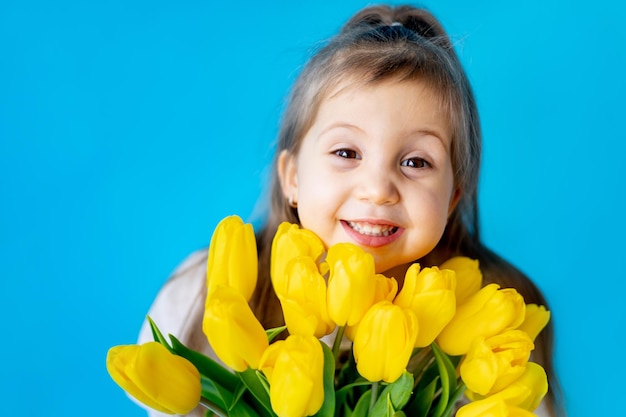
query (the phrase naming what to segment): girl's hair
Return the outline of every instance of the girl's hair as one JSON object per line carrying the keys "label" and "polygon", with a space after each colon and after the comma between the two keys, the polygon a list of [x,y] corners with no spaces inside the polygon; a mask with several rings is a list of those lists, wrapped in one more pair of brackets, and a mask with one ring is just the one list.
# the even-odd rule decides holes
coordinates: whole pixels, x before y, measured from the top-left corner
{"label": "girl's hair", "polygon": [[[423,259],[417,260],[423,265],[437,265],[453,256],[460,255],[478,259],[486,282],[495,282],[504,287],[514,287],[523,295],[526,302],[548,306],[540,291],[523,273],[484,246],[480,241],[477,200],[477,190],[481,153],[481,133],[477,107],[469,81],[446,33],[435,17],[426,10],[409,6],[376,6],[362,9],[346,23],[338,35],[331,39],[307,64],[297,79],[288,100],[278,138],[270,192],[270,211],[264,228],[257,236],[260,257],[259,284],[251,303],[256,313],[265,326],[272,327],[281,325],[280,305],[272,290],[269,269],[271,242],[278,225],[284,221],[299,223],[297,210],[291,207],[283,195],[277,174],[277,162],[281,151],[286,150],[293,155],[297,154],[303,138],[315,120],[320,103],[341,85],[370,85],[387,81],[407,81],[418,80],[427,84],[440,99],[440,104],[449,116],[452,130],[451,156],[456,188],[461,192],[459,202],[450,217],[442,238],[435,249]],[[535,360],[543,365],[550,377],[551,389],[549,404],[555,413],[561,414],[558,403],[559,386],[554,373],[552,358],[553,329],[551,323],[536,340]]]}

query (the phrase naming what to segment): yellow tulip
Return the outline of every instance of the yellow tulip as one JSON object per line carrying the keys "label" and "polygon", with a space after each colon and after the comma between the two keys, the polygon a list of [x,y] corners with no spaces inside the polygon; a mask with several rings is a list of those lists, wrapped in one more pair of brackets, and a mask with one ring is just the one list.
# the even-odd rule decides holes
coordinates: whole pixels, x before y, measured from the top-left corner
{"label": "yellow tulip", "polygon": [[387,277],[382,274],[375,274],[375,289],[373,303],[385,300],[389,301],[393,301],[397,294],[398,290],[398,283],[396,279],[392,277]]}
{"label": "yellow tulip", "polygon": [[409,309],[405,309],[388,301],[382,301],[372,306],[367,312],[357,327],[353,345],[353,351],[359,374],[368,380],[374,382],[378,381],[393,382],[401,376],[407,365],[412,353],[418,332],[418,321],[414,313]]}
{"label": "yellow tulip", "polygon": [[125,345],[112,347],[108,352],[106,362],[107,370],[115,382],[137,400],[158,411],[169,414],[186,414],[193,410],[199,403],[201,395],[201,385],[199,372],[187,359],[173,354],[158,342],[149,342],[142,345]]}
{"label": "yellow tulip", "polygon": [[417,316],[420,328],[416,341],[415,347],[424,347],[430,345],[455,314],[456,308],[455,292],[456,281],[454,272],[450,270],[441,270],[436,267],[420,269],[419,264],[413,264],[408,269],[405,276],[403,288],[395,299],[394,304],[411,309]]}
{"label": "yellow tulip", "polygon": [[[392,302],[396,296],[398,289],[398,283],[396,279],[392,277],[387,277],[382,274],[375,274],[375,293],[372,305],[385,300]],[[351,326],[346,326],[344,336],[353,341],[358,327],[358,323]]]}
{"label": "yellow tulip", "polygon": [[296,224],[284,222],[279,225],[272,243],[270,273],[271,279],[276,293],[280,296],[284,291],[284,276],[287,265],[294,258],[298,256],[310,256],[316,263],[320,261],[325,249],[321,240],[311,231],[306,229],[302,229]]}
{"label": "yellow tulip", "polygon": [[446,261],[440,265],[440,269],[446,269],[453,270],[456,275],[456,279],[457,283],[456,288],[456,299],[457,305],[461,305],[470,297],[479,291],[482,286],[483,277],[479,265],[479,261],[462,256],[457,256]]}
{"label": "yellow tulip", "polygon": [[272,408],[279,417],[300,417],[313,415],[321,408],[324,398],[323,376],[324,358],[322,347],[319,340],[312,336],[289,335],[285,340],[274,342],[267,350],[261,360],[260,369],[266,376],[270,385],[270,399]]}
{"label": "yellow tulip", "polygon": [[258,263],[256,241],[252,224],[245,224],[238,216],[230,216],[223,219],[217,226],[212,237],[209,249],[207,265],[207,286],[209,296],[217,286],[229,286],[234,288],[242,294],[246,300],[249,301],[255,289],[257,281]]}
{"label": "yellow tulip", "polygon": [[[532,411],[537,408],[546,394],[548,389],[548,382],[545,370],[539,365],[533,362],[528,362],[524,373],[515,381],[500,391],[488,397],[486,399],[501,400],[509,405],[521,408],[525,410]],[[485,397],[466,389],[466,396],[471,400],[476,401],[480,401],[485,399]]]}
{"label": "yellow tulip", "polygon": [[464,405],[455,413],[456,417],[535,417],[535,415],[531,412],[518,407],[506,404],[506,402],[499,398],[487,397],[487,398]]}
{"label": "yellow tulip", "polygon": [[253,313],[244,297],[237,291],[230,287],[217,287],[208,298],[203,320],[203,330],[209,342],[219,359],[225,364],[234,370],[240,372],[244,371],[249,367],[257,369],[261,357],[268,345],[268,340],[264,329]]}
{"label": "yellow tulip", "polygon": [[373,256],[357,246],[347,243],[341,243],[330,246],[326,259],[330,272],[328,280],[328,311],[331,319],[339,326],[351,326],[357,324],[368,309],[373,303],[376,289],[375,266]]}
{"label": "yellow tulip", "polygon": [[525,331],[533,341],[535,340],[538,335],[548,323],[550,319],[550,312],[543,306],[539,306],[536,304],[527,304],[525,318],[524,322],[519,326],[519,330]]}
{"label": "yellow tulip", "polygon": [[531,352],[534,347],[533,342],[525,332],[518,330],[510,330],[486,339],[479,338],[472,345],[460,366],[460,375],[469,390],[482,395],[490,395],[501,390],[512,383],[524,373]]}
{"label": "yellow tulip", "polygon": [[330,320],[327,309],[326,295],[326,282],[319,272],[315,263],[310,257],[300,256],[293,259],[287,266],[285,274],[285,284],[283,290],[283,294],[279,296],[286,324],[290,334],[313,335],[319,338],[332,332],[336,325]]}
{"label": "yellow tulip", "polygon": [[506,330],[517,328],[524,321],[525,305],[522,296],[514,289],[510,288],[502,289],[496,284],[489,284],[482,289],[457,308],[456,314],[436,339],[438,344],[444,352],[450,355],[461,355],[467,353],[472,343],[479,337],[488,338]]}

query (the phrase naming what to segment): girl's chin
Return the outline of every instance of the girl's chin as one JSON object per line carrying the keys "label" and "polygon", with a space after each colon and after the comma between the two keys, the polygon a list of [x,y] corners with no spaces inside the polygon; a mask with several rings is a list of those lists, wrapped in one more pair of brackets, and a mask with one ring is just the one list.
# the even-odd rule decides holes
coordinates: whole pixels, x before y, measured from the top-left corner
{"label": "girl's chin", "polygon": [[384,275],[388,277],[393,277],[397,279],[404,278],[406,271],[411,264],[412,263],[403,263],[400,261],[384,260],[377,260],[375,254],[374,256],[376,268],[376,272]]}

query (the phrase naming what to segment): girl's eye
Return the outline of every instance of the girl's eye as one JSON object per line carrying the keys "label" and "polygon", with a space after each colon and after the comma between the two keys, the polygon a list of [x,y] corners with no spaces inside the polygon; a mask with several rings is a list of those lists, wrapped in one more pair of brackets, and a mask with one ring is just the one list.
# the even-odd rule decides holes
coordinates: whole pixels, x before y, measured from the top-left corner
{"label": "girl's eye", "polygon": [[422,158],[416,157],[412,158],[410,158],[403,161],[401,163],[402,166],[413,168],[425,168],[430,167],[430,165],[427,161]]}
{"label": "girl's eye", "polygon": [[339,149],[333,152],[336,156],[343,158],[350,159],[361,159],[360,155],[355,151],[350,149]]}

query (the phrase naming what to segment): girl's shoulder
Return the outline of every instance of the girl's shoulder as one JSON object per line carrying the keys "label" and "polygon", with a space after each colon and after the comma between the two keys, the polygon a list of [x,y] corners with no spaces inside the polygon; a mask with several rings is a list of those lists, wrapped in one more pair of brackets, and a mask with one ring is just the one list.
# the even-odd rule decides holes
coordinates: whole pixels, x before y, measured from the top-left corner
{"label": "girl's shoulder", "polygon": [[[203,249],[192,253],[175,269],[158,293],[147,314],[156,324],[163,334],[173,334],[184,343],[194,339],[203,313],[206,295],[206,270],[207,250]],[[139,342],[143,343],[152,340],[152,333],[148,323],[144,320],[139,336]]]}

